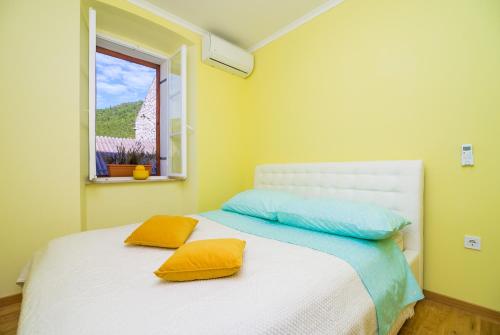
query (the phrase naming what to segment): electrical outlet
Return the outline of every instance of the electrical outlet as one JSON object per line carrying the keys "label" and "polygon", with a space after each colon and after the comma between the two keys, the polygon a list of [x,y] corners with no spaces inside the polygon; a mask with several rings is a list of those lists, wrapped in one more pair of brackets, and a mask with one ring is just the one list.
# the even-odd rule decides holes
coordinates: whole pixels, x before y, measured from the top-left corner
{"label": "electrical outlet", "polygon": [[481,250],[481,238],[477,236],[471,236],[465,235],[464,238],[464,247],[469,249],[480,250]]}

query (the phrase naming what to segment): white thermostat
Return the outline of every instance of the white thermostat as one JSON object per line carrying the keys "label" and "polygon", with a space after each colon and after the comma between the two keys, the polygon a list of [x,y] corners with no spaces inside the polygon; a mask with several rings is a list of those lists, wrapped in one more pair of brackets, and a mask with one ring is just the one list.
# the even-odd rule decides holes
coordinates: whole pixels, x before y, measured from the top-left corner
{"label": "white thermostat", "polygon": [[462,148],[461,159],[462,166],[473,166],[474,164],[473,151],[472,144],[462,144]]}

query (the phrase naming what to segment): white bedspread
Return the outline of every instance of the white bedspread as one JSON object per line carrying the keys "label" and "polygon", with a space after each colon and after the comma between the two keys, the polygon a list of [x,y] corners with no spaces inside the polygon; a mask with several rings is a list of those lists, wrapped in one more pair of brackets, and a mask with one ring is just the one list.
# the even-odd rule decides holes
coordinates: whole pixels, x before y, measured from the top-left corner
{"label": "white bedspread", "polygon": [[212,238],[234,237],[247,240],[242,270],[237,275],[222,279],[176,283],[164,282],[152,273],[172,254],[174,250],[147,247],[125,246],[123,241],[138,225],[132,225],[71,235],[51,241],[45,250],[36,255],[24,289],[19,335],[46,334],[73,334],[205,334],[376,334],[377,327],[374,304],[358,276],[351,266],[339,258],[314,250],[238,232],[202,217],[195,216],[200,222],[188,241]]}

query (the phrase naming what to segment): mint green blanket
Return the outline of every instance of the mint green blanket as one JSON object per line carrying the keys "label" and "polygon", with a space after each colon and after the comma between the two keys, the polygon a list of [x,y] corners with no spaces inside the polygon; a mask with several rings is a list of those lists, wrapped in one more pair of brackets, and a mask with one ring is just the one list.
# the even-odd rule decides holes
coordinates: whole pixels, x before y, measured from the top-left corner
{"label": "mint green blanket", "polygon": [[372,241],[340,236],[308,230],[280,224],[275,221],[270,221],[226,211],[219,210],[199,214],[202,216],[239,231],[271,239],[306,247],[336,256],[346,261],[356,270],[374,303],[376,310],[379,334],[387,334],[401,311],[405,306],[423,298],[423,294],[412,273],[404,256],[393,240],[389,239],[378,241]]}

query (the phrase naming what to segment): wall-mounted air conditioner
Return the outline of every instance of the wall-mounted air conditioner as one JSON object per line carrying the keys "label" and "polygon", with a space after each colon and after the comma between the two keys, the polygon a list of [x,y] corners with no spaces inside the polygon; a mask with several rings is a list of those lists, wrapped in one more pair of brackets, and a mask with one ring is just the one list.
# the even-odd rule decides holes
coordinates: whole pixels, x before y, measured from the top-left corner
{"label": "wall-mounted air conditioner", "polygon": [[203,37],[202,56],[203,62],[207,64],[229,72],[242,77],[248,77],[252,72],[254,64],[254,58],[252,54],[210,33]]}

